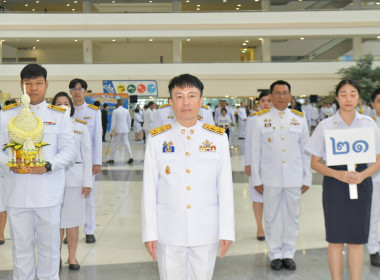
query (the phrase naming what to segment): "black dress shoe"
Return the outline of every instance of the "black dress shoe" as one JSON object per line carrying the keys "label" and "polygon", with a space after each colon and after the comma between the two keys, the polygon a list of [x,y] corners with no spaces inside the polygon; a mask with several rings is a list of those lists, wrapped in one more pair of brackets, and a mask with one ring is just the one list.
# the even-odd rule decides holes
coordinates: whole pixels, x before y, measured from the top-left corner
{"label": "black dress shoe", "polygon": [[288,270],[296,270],[296,264],[292,259],[288,258],[282,260],[284,268]]}
{"label": "black dress shoe", "polygon": [[282,270],[283,268],[283,263],[281,259],[275,259],[271,261],[271,269],[274,270]]}
{"label": "black dress shoe", "polygon": [[94,235],[86,235],[86,243],[90,244],[91,243],[95,243],[96,241],[96,240]]}
{"label": "black dress shoe", "polygon": [[5,242],[5,240],[0,240],[0,245],[3,245]]}
{"label": "black dress shoe", "polygon": [[107,163],[114,163],[114,160],[108,160]]}
{"label": "black dress shoe", "polygon": [[66,236],[63,240],[63,244],[67,244],[67,238]]}
{"label": "black dress shoe", "polygon": [[265,241],[265,236],[257,236],[257,240],[261,241]]}
{"label": "black dress shoe", "polygon": [[70,264],[69,262],[69,268],[70,270],[74,270],[75,271],[80,269],[80,266],[78,262],[75,264]]}
{"label": "black dress shoe", "polygon": [[134,162],[133,158],[130,158],[127,162],[127,164],[132,164]]}
{"label": "black dress shoe", "polygon": [[374,254],[370,254],[370,259],[371,265],[378,267],[380,267],[380,255],[378,252]]}

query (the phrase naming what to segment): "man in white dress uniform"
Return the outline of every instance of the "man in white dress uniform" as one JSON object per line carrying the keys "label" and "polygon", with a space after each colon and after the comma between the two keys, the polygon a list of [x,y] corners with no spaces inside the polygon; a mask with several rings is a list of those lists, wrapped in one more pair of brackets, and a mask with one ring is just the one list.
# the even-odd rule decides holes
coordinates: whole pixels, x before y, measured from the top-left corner
{"label": "man in white dress uniform", "polygon": [[[172,108],[169,103],[159,107],[159,108],[154,114],[154,120],[152,125],[152,129],[158,127],[168,124],[172,124],[176,122],[176,118]],[[199,111],[198,118],[198,119],[201,123],[205,123],[213,125],[215,124],[213,119],[212,112],[208,106],[204,105],[202,105]]]}
{"label": "man in white dress uniform", "polygon": [[128,159],[127,164],[133,164],[133,159],[130,144],[128,140],[128,134],[131,128],[131,119],[129,111],[123,107],[123,99],[118,99],[117,102],[117,107],[112,113],[111,126],[110,135],[112,139],[111,142],[111,151],[109,160],[106,162],[110,163],[114,163],[114,159],[117,147],[121,146],[125,149]]}
{"label": "man in white dress uniform", "polygon": [[273,83],[270,88],[273,107],[256,113],[256,117],[253,121],[251,136],[251,166],[252,184],[261,194],[263,191],[264,217],[267,243],[269,248],[268,256],[271,261],[271,268],[276,271],[284,268],[290,270],[296,270],[296,265],[294,261],[295,247],[299,229],[299,205],[301,196],[311,185],[311,179],[310,156],[304,152],[304,147],[309,137],[307,122],[302,112],[288,109],[287,107],[291,97],[291,86],[285,81],[280,80]]}
{"label": "man in white dress uniform", "polygon": [[238,110],[238,119],[240,127],[239,138],[240,140],[245,139],[245,129],[247,121],[247,111],[245,106],[243,102],[242,102],[240,107]]}
{"label": "man in white dress uniform", "polygon": [[[47,72],[42,66],[35,64],[28,64],[21,72],[21,85],[25,84],[26,91],[30,98],[30,110],[44,123],[43,136],[42,142],[50,144],[43,147],[44,157],[47,164],[43,166],[30,167],[30,174],[21,174],[18,167],[8,167],[8,149],[0,154],[0,165],[4,173],[4,187],[5,203],[7,208],[13,245],[14,279],[34,280],[36,275],[39,280],[59,280],[60,244],[60,213],[65,184],[65,167],[69,166],[75,162],[76,153],[72,123],[68,110],[46,104],[45,97],[48,86],[46,79]],[[23,106],[18,103],[3,108],[0,117],[0,146],[10,142],[8,135],[8,123],[19,114]],[[38,264],[36,273],[35,241],[37,242],[38,250]]]}
{"label": "man in white dress uniform", "polygon": [[203,102],[202,94],[203,90],[203,85],[199,79],[189,74],[184,74],[172,79],[169,85],[169,90],[171,97],[170,103],[176,117],[176,123],[167,125],[151,130],[146,147],[144,169],[142,201],[142,215],[143,241],[150,255],[157,261],[161,280],[178,280],[187,279],[210,280],[212,276],[219,242],[221,247],[221,258],[225,255],[235,237],[234,224],[233,191],[231,166],[227,135],[222,128],[200,123],[197,119],[200,108]]}
{"label": "man in white dress uniform", "polygon": [[69,86],[75,109],[75,112],[73,118],[82,120],[87,122],[87,127],[89,131],[91,143],[93,167],[92,165],[93,181],[93,187],[90,194],[86,199],[86,222],[84,228],[84,232],[86,236],[86,243],[92,243],[96,242],[94,234],[96,227],[96,222],[95,199],[94,195],[95,183],[95,175],[101,173],[102,157],[102,131],[101,112],[98,107],[91,104],[87,104],[85,101],[85,97],[88,85],[84,80],[76,78],[69,82]]}

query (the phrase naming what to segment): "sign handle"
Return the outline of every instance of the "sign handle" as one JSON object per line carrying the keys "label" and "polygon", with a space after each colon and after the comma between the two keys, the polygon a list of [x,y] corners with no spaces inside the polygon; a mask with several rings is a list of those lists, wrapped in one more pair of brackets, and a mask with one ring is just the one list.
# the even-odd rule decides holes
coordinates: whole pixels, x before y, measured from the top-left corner
{"label": "sign handle", "polygon": [[[350,199],[358,199],[358,195],[357,186],[356,184],[349,184],[349,189]],[[348,167],[348,171],[355,171],[355,164],[348,164],[347,167]]]}

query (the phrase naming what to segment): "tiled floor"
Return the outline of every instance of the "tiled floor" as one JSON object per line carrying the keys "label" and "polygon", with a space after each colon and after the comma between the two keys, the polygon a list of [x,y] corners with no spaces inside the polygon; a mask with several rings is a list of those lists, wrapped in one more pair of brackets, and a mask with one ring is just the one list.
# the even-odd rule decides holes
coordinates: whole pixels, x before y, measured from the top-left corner
{"label": "tiled floor", "polygon": [[[82,232],[78,246],[77,255],[78,262],[82,265],[80,271],[72,272],[68,270],[68,265],[64,262],[61,274],[61,279],[111,279],[115,280],[122,279],[143,280],[158,279],[157,265],[152,262],[141,241],[141,225],[140,206],[143,168],[144,146],[143,141],[135,142],[131,132],[130,140],[135,161],[134,165],[127,165],[119,158],[114,159],[116,163],[111,165],[104,163],[101,175],[97,177],[96,186],[97,220],[98,227],[95,233],[97,240],[96,244],[85,244]],[[284,271],[274,272],[269,267],[269,262],[266,256],[267,248],[265,242],[256,241],[256,229],[251,206],[248,196],[248,181],[243,171],[244,165],[243,159],[244,149],[242,145],[244,141],[237,139],[236,134],[234,141],[235,146],[231,151],[234,186],[236,230],[236,240],[225,259],[217,259],[214,275],[215,280],[233,279],[240,280],[256,279],[260,280],[283,279],[289,280],[296,279],[319,280],[330,279],[327,261],[326,243],[324,239],[324,225],[321,198],[321,176],[313,173],[313,186],[302,198],[301,207],[300,232],[297,244],[297,252],[295,258],[298,269],[294,272]],[[6,228],[6,243],[0,247],[0,279],[5,280],[12,279],[12,248],[8,228]],[[370,267],[367,252],[364,261],[362,279],[380,279],[380,268]],[[346,262],[345,258],[344,279],[350,279]],[[67,259],[67,248],[65,244],[62,253],[62,260]],[[106,151],[108,143],[104,143],[104,151]],[[103,162],[108,159],[105,155]]]}

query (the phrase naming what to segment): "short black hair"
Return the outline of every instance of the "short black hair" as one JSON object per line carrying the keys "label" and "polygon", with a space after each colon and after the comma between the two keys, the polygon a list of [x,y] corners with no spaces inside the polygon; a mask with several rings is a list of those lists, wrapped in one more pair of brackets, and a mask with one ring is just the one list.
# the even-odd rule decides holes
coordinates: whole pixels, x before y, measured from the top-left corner
{"label": "short black hair", "polygon": [[60,97],[66,97],[68,100],[70,104],[71,109],[70,113],[70,117],[74,115],[74,111],[75,111],[74,105],[72,100],[69,96],[68,93],[64,92],[61,92],[57,93],[54,97],[52,101],[52,105],[56,105],[57,99]]}
{"label": "short black hair", "polygon": [[335,95],[338,96],[339,91],[343,86],[348,84],[354,87],[358,92],[360,96],[360,87],[358,83],[354,80],[350,79],[345,79],[341,81],[340,81],[336,88]]}
{"label": "short black hair", "polygon": [[153,105],[155,104],[153,103],[155,102],[151,101],[146,105],[147,107],[148,108]]}
{"label": "short black hair", "polygon": [[188,74],[182,74],[171,79],[168,86],[170,97],[172,97],[172,90],[176,87],[182,88],[189,87],[194,87],[200,90],[201,98],[203,95],[204,84],[196,77],[192,75]]}
{"label": "short black hair", "polygon": [[103,103],[103,108],[107,108],[108,106],[108,104],[107,103]]}
{"label": "short black hair", "polygon": [[227,113],[227,109],[225,108],[221,108],[221,112],[224,111]]}
{"label": "short black hair", "polygon": [[278,81],[273,82],[270,87],[270,93],[273,93],[273,90],[276,85],[286,85],[288,88],[290,93],[291,91],[291,87],[289,83],[283,80],[276,80]]}
{"label": "short black hair", "polygon": [[42,77],[46,80],[47,76],[47,71],[45,68],[38,64],[29,64],[25,66],[20,73],[21,81],[22,81],[25,79],[32,79]]}
{"label": "short black hair", "polygon": [[79,83],[83,89],[84,88],[86,91],[88,86],[87,83],[87,82],[82,79],[76,78],[72,80],[71,80],[69,84],[69,89],[75,88],[75,86]]}
{"label": "short black hair", "polygon": [[376,88],[378,89],[375,89],[371,96],[372,103],[373,102],[374,102],[378,94],[379,96],[380,92],[380,88]]}
{"label": "short black hair", "polygon": [[100,101],[96,100],[93,105],[97,107],[100,107],[101,105]]}
{"label": "short black hair", "polygon": [[270,90],[262,90],[260,93],[260,94],[257,100],[261,100],[263,97],[268,96],[270,92],[268,91]]}

